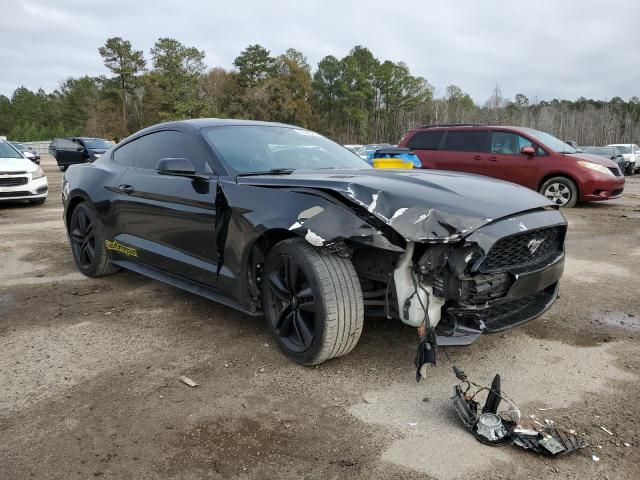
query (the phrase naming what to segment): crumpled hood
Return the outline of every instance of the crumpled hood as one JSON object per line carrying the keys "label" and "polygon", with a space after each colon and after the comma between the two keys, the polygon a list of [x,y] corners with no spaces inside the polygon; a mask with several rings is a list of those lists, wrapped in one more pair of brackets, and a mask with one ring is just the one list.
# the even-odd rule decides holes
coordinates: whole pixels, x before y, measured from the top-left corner
{"label": "crumpled hood", "polygon": [[0,158],[0,173],[27,172],[31,172],[36,171],[38,167],[31,161],[25,158]]}
{"label": "crumpled hood", "polygon": [[408,241],[455,241],[469,234],[484,225],[494,220],[537,208],[552,206],[551,202],[532,190],[511,183],[476,175],[437,170],[399,170],[370,169],[362,170],[296,171],[289,175],[270,175],[246,177],[238,177],[238,183],[258,186],[315,188],[337,192],[348,202],[357,204],[394,229]]}

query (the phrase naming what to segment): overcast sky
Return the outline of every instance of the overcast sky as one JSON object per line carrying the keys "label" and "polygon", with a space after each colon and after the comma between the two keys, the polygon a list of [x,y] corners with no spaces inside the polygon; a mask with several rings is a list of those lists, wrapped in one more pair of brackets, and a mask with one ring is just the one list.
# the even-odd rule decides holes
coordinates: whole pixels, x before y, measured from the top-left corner
{"label": "overcast sky", "polygon": [[331,0],[153,0],[0,0],[0,93],[8,96],[20,85],[52,91],[67,77],[107,74],[97,50],[108,37],[119,36],[129,40],[149,58],[149,50],[157,38],[168,36],[205,51],[207,65],[229,68],[240,51],[250,44],[259,43],[276,55],[291,47],[301,50],[314,68],[322,57],[329,54],[341,58],[355,45],[367,46],[379,60],[405,61],[415,75],[424,76],[436,89],[436,95],[442,95],[447,85],[456,83],[478,103],[484,103],[497,81],[507,98],[519,93],[540,99],[589,97],[600,99],[640,97],[640,2],[636,0],[537,0],[533,1],[487,0],[369,0],[365,1]]}

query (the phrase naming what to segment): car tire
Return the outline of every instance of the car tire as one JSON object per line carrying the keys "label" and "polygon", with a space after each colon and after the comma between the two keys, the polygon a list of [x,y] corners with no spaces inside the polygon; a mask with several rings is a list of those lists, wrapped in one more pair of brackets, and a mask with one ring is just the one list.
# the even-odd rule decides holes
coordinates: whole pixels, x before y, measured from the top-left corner
{"label": "car tire", "polygon": [[120,269],[111,263],[106,247],[103,227],[97,216],[88,203],[82,202],[76,206],[71,215],[69,223],[68,233],[71,245],[72,253],[75,262],[80,272],[89,277],[98,277],[111,274],[116,272]]}
{"label": "car tire", "polygon": [[33,205],[41,205],[45,203],[46,199],[46,197],[44,198],[36,199],[28,201]]}
{"label": "car tire", "polygon": [[64,165],[59,165],[59,169],[61,172],[65,172],[67,170],[68,166]]}
{"label": "car tire", "polygon": [[361,286],[354,267],[350,260],[333,254],[322,254],[303,239],[290,239],[278,243],[267,255],[263,272],[263,308],[270,329],[278,344],[289,358],[299,364],[307,366],[316,365],[348,353],[356,346],[362,332],[364,317],[364,307]]}
{"label": "car tire", "polygon": [[577,186],[571,179],[561,176],[557,176],[546,180],[542,185],[538,193],[540,193],[555,204],[561,207],[572,208],[577,204],[579,195]]}

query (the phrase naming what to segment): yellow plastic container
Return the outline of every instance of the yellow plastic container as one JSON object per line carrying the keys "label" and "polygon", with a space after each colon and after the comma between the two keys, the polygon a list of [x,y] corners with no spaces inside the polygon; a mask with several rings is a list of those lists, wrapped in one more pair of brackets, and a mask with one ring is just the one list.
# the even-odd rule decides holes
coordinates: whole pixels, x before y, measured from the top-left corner
{"label": "yellow plastic container", "polygon": [[409,169],[414,168],[414,164],[412,162],[405,160],[401,158],[373,158],[373,164],[374,168],[389,169]]}

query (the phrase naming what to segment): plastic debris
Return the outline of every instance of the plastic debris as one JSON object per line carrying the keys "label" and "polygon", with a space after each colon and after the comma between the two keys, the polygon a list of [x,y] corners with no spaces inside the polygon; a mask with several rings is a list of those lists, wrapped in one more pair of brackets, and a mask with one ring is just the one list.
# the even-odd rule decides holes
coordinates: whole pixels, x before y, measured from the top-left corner
{"label": "plastic debris", "polygon": [[183,375],[181,376],[179,376],[178,379],[179,380],[190,387],[197,387],[198,385],[198,383],[197,383],[188,377],[187,377]]}
{"label": "plastic debris", "polygon": [[592,460],[596,462],[599,462],[600,460],[600,458],[595,455],[592,455]]}
{"label": "plastic debris", "polygon": [[[461,383],[455,386],[452,401],[455,410],[467,429],[471,431],[477,440],[488,445],[496,445],[509,443],[533,452],[550,456],[555,456],[569,453],[578,449],[586,447],[586,443],[577,437],[574,430],[565,431],[556,427],[554,421],[546,418],[542,424],[534,414],[523,418],[519,408],[513,401],[501,391],[500,375],[495,376],[490,387],[478,384],[468,379],[467,375],[460,369],[454,366],[454,373]],[[488,392],[484,406],[481,408],[475,396],[484,391]],[[502,400],[510,406],[507,411],[497,411]]]}
{"label": "plastic debris", "polygon": [[611,436],[615,435],[609,430],[605,427],[601,425],[598,425],[598,427],[607,433]]}

